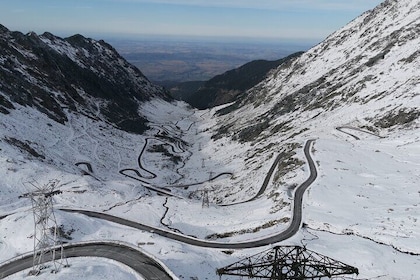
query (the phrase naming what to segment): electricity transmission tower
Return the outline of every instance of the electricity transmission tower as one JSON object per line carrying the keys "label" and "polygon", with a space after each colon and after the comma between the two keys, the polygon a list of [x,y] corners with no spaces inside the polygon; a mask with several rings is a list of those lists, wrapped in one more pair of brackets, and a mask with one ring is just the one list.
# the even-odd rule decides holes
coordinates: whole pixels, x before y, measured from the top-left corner
{"label": "electricity transmission tower", "polygon": [[[207,187],[202,190],[202,208],[209,208],[209,191],[213,191],[215,189],[212,187],[209,188]],[[212,180],[213,172],[210,172],[209,175],[209,183]]]}
{"label": "electricity transmission tower", "polygon": [[32,206],[34,221],[34,230],[33,265],[29,275],[36,275],[40,274],[42,270],[48,267],[45,263],[48,262],[52,262],[52,272],[54,273],[58,272],[61,266],[67,267],[68,265],[67,261],[64,257],[62,242],[58,238],[58,228],[53,209],[53,196],[56,195],[61,194],[61,190],[55,190],[58,184],[59,180],[52,180],[44,186],[38,186],[35,181],[23,183],[30,191],[18,197],[21,198],[30,198]]}
{"label": "electricity transmission tower", "polygon": [[201,192],[203,192],[202,201],[202,208],[209,208],[209,190],[207,189],[205,189]]}
{"label": "electricity transmission tower", "polygon": [[358,274],[358,269],[338,261],[299,246],[277,246],[271,249],[244,259],[225,267],[218,269],[217,273],[220,277],[223,275],[229,275],[244,276],[249,278],[266,279],[289,280],[293,279],[297,280],[310,279],[323,279],[346,274]]}

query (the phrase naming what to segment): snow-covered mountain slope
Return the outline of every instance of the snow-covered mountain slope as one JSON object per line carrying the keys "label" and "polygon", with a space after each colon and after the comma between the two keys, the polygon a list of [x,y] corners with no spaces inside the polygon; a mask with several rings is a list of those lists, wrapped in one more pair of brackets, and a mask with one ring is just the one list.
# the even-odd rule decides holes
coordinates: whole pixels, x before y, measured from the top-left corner
{"label": "snow-covered mountain slope", "polygon": [[[298,144],[308,137],[317,138],[320,132],[334,130],[338,127],[347,125],[366,129],[386,137],[388,132],[399,129],[409,133],[419,128],[420,104],[420,11],[420,1],[386,1],[375,9],[364,14],[330,36],[326,40],[286,65],[280,66],[271,76],[248,92],[246,97],[217,112],[215,120],[213,139],[233,139],[242,144],[240,157],[247,159],[243,170],[256,170],[260,168],[260,160],[268,157],[282,147],[288,147],[286,154],[294,153]],[[221,157],[225,154],[221,148]],[[257,155],[259,160],[254,160]]]}
{"label": "snow-covered mountain slope", "polygon": [[[353,21],[301,56],[274,71],[270,77],[249,91],[242,100],[230,105],[203,111],[193,110],[183,103],[169,103],[162,98],[134,96],[136,113],[148,120],[149,129],[141,135],[119,130],[102,108],[111,98],[96,95],[67,75],[56,80],[77,89],[86,102],[73,102],[71,97],[58,98],[67,90],[56,87],[46,87],[56,76],[49,72],[44,77],[42,63],[32,70],[14,56],[36,61],[40,54],[13,41],[2,40],[11,54],[14,67],[7,68],[8,56],[1,56],[0,67],[10,80],[17,74],[28,77],[20,90],[14,83],[3,82],[0,91],[0,235],[0,262],[33,249],[33,220],[29,200],[17,197],[28,191],[25,182],[35,180],[40,186],[52,179],[60,179],[59,189],[64,193],[55,197],[57,208],[79,208],[102,212],[200,239],[233,242],[256,240],[281,232],[289,225],[295,188],[308,177],[308,169],[302,147],[307,139],[316,139],[311,152],[317,166],[318,176],[304,196],[303,217],[304,227],[293,237],[280,244],[301,245],[359,268],[357,279],[418,279],[420,244],[418,217],[420,212],[418,186],[420,170],[419,88],[420,60],[419,54],[420,0],[387,1]],[[227,250],[209,249],[183,244],[155,234],[69,212],[56,211],[57,219],[73,242],[93,240],[118,240],[141,246],[171,268],[180,279],[215,279],[214,270],[265,249]],[[97,47],[106,53],[114,53],[105,44],[80,37],[62,40],[44,33],[37,42],[64,56],[56,62],[74,62],[79,70],[86,66],[92,75],[109,77],[113,83],[121,85],[106,59],[96,67],[89,62]],[[241,204],[257,194],[278,154],[281,159],[264,193],[256,200]],[[150,86],[153,95],[165,96],[139,74],[133,83],[145,83],[145,96]],[[144,187],[162,187],[174,197],[160,196]],[[207,189],[210,208],[202,207],[203,192]],[[32,103],[20,101],[21,92],[30,97]],[[43,96],[51,95],[57,105],[51,106]],[[70,41],[79,41],[79,56]],[[38,96],[34,87],[48,90]],[[114,55],[108,59],[126,65]],[[10,279],[25,278],[23,273]]]}
{"label": "snow-covered mountain slope", "polygon": [[[405,0],[399,1],[391,0],[383,3],[373,10],[365,13],[330,36],[326,40],[286,65],[282,65],[264,81],[246,93],[246,97],[226,107],[210,111],[210,115],[203,115],[202,129],[212,140],[213,145],[204,146],[203,152],[228,165],[233,163],[235,172],[241,175],[213,191],[215,197],[223,197],[225,203],[244,200],[256,193],[275,156],[281,154],[282,158],[271,185],[264,195],[273,201],[270,211],[289,208],[288,193],[305,178],[306,167],[301,147],[307,139],[318,139],[314,146],[314,156],[320,170],[320,177],[309,191],[310,195],[306,198],[310,207],[303,221],[314,231],[308,231],[317,235],[323,230],[329,233],[323,236],[331,239],[341,235],[356,236],[347,239],[353,243],[364,239],[390,246],[403,255],[414,256],[400,259],[405,264],[419,264],[418,229],[419,201],[418,186],[420,170],[420,41],[420,1]],[[394,270],[391,274],[381,263],[376,272],[383,270],[383,279],[394,278],[405,279]],[[359,266],[367,266],[363,261],[375,263],[373,255],[361,260]],[[328,247],[328,242],[321,240],[311,243]],[[410,267],[408,277],[416,279],[416,272]],[[372,252],[381,245],[376,245],[365,252]],[[338,248],[331,249],[325,248],[324,252],[332,252]],[[357,259],[357,252],[351,259]]]}
{"label": "snow-covered mountain slope", "polygon": [[54,120],[64,124],[67,120],[64,110],[66,109],[106,120],[123,129],[140,132],[144,130],[145,121],[138,111],[138,103],[154,97],[167,98],[166,93],[163,89],[150,83],[142,73],[126,61],[108,44],[103,41],[97,41],[77,35],[64,39],[55,36],[49,33],[38,35],[32,32],[25,35],[19,32],[12,32],[0,24],[0,112],[6,113],[13,109],[13,103],[37,108]]}
{"label": "snow-covered mountain slope", "polygon": [[[420,39],[418,35],[420,31],[420,5],[418,1],[402,0],[404,1],[386,1],[371,12],[367,12],[330,36],[326,40],[296,59],[288,65],[281,66],[273,75],[249,92],[247,98],[230,107],[235,114],[228,114],[227,118],[220,118],[220,123],[231,132],[239,134],[242,126],[248,126],[248,121],[252,120],[254,125],[273,126],[280,124],[285,120],[326,119],[333,121],[330,125],[350,123],[356,120],[372,128],[391,128],[396,125],[412,125],[419,116],[420,70]],[[249,140],[257,140],[256,136]]]}

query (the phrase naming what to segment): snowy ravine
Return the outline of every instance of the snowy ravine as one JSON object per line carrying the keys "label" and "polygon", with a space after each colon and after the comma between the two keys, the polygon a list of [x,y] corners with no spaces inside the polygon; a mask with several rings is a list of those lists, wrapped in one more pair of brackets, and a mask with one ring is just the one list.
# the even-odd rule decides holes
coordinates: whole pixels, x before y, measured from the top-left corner
{"label": "snowy ravine", "polygon": [[[329,132],[319,133],[313,149],[314,158],[318,163],[319,176],[305,196],[304,217],[305,227],[293,238],[282,243],[301,245],[359,268],[361,279],[380,276],[384,279],[405,279],[409,270],[415,275],[420,256],[402,252],[419,253],[418,240],[418,190],[420,135],[417,131],[401,136],[401,131],[391,133],[385,138],[378,138],[372,135],[350,129],[345,130],[362,139],[358,140],[331,127]],[[35,178],[41,183],[56,178],[60,179],[62,195],[55,197],[57,207],[93,209],[161,228],[160,220],[165,211],[164,203],[166,199],[146,190],[133,180],[118,175],[117,168],[128,166],[122,159],[135,161],[135,154],[125,153],[124,142],[141,143],[143,136],[121,135],[113,157],[106,157],[108,165],[96,164],[102,157],[99,147],[111,146],[106,139],[116,141],[115,136],[111,138],[107,134],[123,133],[111,129],[103,130],[101,134],[88,132],[99,131],[96,123],[86,118],[83,122],[75,121],[71,129],[65,130],[58,134],[59,127],[53,127],[57,142],[48,143],[48,147],[58,146],[60,151],[69,151],[62,157],[72,162],[71,155],[83,152],[92,156],[83,160],[92,162],[95,177],[79,175],[76,167],[71,171],[64,172],[40,162],[36,164],[18,151],[8,150],[9,158],[2,158],[2,176],[3,180],[2,197],[2,215],[13,213],[0,221],[3,236],[1,246],[1,259],[5,260],[17,254],[31,250],[33,225],[29,202],[16,197],[27,191],[22,184],[24,179]],[[198,248],[169,240],[151,233],[147,233],[79,215],[57,211],[57,218],[66,230],[74,229],[71,242],[94,240],[121,240],[140,246],[166,264],[181,279],[196,277],[200,279],[215,279],[215,269],[263,250],[262,248],[232,251],[232,254],[224,254],[222,250]],[[182,200],[175,198],[167,198],[169,211],[165,216],[165,223],[184,233],[202,238],[211,233],[221,233],[244,229],[252,229],[269,221],[291,215],[287,211],[270,213],[273,203],[270,199],[262,198],[257,201],[230,207],[221,207],[213,204],[208,208],[202,208],[200,200]],[[281,230],[284,226],[278,225],[253,233],[248,233],[221,239],[218,241],[254,240]],[[195,118],[180,107],[174,107],[173,116],[180,119],[184,117]],[[188,171],[194,175],[184,180],[208,175],[206,170]],[[190,159],[200,167],[203,154],[196,152]],[[303,181],[307,175],[305,165],[302,174],[296,176],[295,181]],[[77,131],[82,131],[81,124],[87,127],[84,136],[75,137]],[[253,185],[254,178],[234,173],[238,177],[245,177],[249,184]],[[94,267],[99,265],[95,259],[89,259],[87,265]],[[22,273],[8,278],[19,279],[27,274]],[[18,121],[23,112],[9,117]],[[167,109],[162,102],[152,107]],[[190,126],[185,118],[179,125]],[[79,269],[77,260],[76,265],[67,269]],[[219,150],[218,145],[210,145],[215,150]],[[234,157],[236,153],[232,150],[229,157]],[[93,135],[89,142],[85,135]],[[46,140],[54,136],[45,134]],[[33,131],[27,129],[28,137]],[[190,129],[193,138],[195,129]],[[299,158],[305,159],[299,151]],[[227,142],[223,145],[235,144]]]}
{"label": "snowy ravine", "polygon": [[[152,232],[146,232],[78,214],[56,210],[56,218],[67,234],[66,243],[98,240],[121,241],[141,248],[161,261],[180,279],[218,279],[214,270],[277,245],[303,245],[312,250],[358,268],[359,276],[352,275],[347,279],[419,279],[420,251],[419,205],[420,159],[420,40],[418,36],[420,23],[420,0],[385,1],[374,10],[365,13],[289,64],[281,66],[264,81],[234,103],[203,111],[194,110],[181,102],[169,102],[157,97],[142,101],[138,112],[147,119],[149,128],[142,135],[125,132],[103,118],[98,104],[98,111],[88,112],[99,99],[91,99],[82,113],[64,106],[59,109],[65,122],[60,123],[33,107],[14,104],[7,114],[0,113],[0,249],[0,263],[32,249],[34,227],[30,199],[18,197],[30,191],[26,182],[33,181],[41,185],[58,178],[61,194],[54,197],[56,208],[85,209],[104,213],[201,239],[228,243],[261,239],[284,230],[289,224],[295,187],[307,179],[309,172],[302,147],[308,139],[315,139],[311,153],[317,165],[318,177],[305,194],[303,202],[303,226],[295,236],[278,244],[257,248],[238,250],[207,249],[176,242]],[[57,279],[98,279],[109,278],[142,279],[130,269],[118,263],[98,258],[70,259],[71,267],[63,269]],[[244,203],[258,192],[272,163],[280,153],[281,160],[263,195],[252,201]],[[202,207],[203,190],[209,190],[209,207]],[[7,279],[28,279],[25,270]],[[0,89],[0,104],[7,104],[8,96]],[[158,188],[173,196],[161,195],[146,187]],[[43,273],[36,279],[51,279],[49,274]],[[57,50],[66,54],[66,49],[56,46]]]}

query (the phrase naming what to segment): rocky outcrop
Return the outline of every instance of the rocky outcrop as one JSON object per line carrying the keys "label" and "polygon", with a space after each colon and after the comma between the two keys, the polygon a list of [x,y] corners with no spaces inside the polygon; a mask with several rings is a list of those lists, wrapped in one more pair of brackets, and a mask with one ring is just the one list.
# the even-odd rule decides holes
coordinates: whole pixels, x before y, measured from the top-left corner
{"label": "rocky outcrop", "polygon": [[27,34],[9,31],[6,27],[0,26],[0,92],[0,113],[7,113],[14,109],[14,104],[33,107],[44,113],[57,122],[64,124],[67,120],[65,109],[77,112],[96,118],[102,118],[120,128],[128,131],[141,133],[147,126],[147,120],[138,110],[139,103],[154,98],[170,99],[163,88],[153,85],[140,71],[125,60],[107,43],[86,38],[81,35],[76,35],[63,39],[50,33],[39,35],[32,32]]}

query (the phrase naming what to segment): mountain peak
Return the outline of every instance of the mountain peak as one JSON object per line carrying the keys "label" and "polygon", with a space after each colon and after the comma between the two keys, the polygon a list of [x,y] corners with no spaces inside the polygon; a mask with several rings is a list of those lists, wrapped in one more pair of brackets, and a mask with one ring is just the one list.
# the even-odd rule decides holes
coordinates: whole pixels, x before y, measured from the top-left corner
{"label": "mountain peak", "polygon": [[[105,43],[77,35],[68,41],[48,34],[31,37],[18,32],[0,32],[0,178],[0,218],[1,230],[0,257],[9,265],[24,258],[17,256],[33,249],[35,238],[29,199],[19,199],[33,187],[53,185],[60,194],[55,200],[59,206],[56,212],[60,239],[77,244],[85,240],[112,240],[128,242],[133,248],[153,243],[144,249],[171,267],[173,278],[208,279],[222,263],[257,250],[254,246],[274,246],[279,242],[299,243],[312,250],[358,268],[358,279],[414,279],[417,275],[420,251],[418,213],[418,191],[420,152],[420,36],[420,18],[418,6],[403,0],[387,2],[356,19],[307,52],[289,59],[270,72],[264,80],[239,96],[235,104],[203,111],[193,110],[185,104],[164,102],[165,92],[148,81],[139,70],[130,65]],[[78,272],[85,279],[102,277],[97,272],[114,270],[108,264],[98,267],[95,259],[87,263],[83,260],[56,277],[70,279]],[[148,119],[151,127],[144,135],[135,135],[121,130],[141,132]],[[123,279],[136,276],[131,272],[124,277],[107,273],[108,278]],[[147,226],[150,232],[134,231]],[[27,270],[19,272],[18,278],[25,277]],[[248,66],[237,71],[256,69]],[[48,278],[44,269],[39,272]],[[178,242],[198,245],[193,247]]]}
{"label": "mountain peak", "polygon": [[61,41],[61,38],[49,32],[44,32],[41,36],[41,37],[46,38],[50,40],[60,39]]}
{"label": "mountain peak", "polygon": [[74,34],[76,35],[73,35],[64,39],[66,41],[75,46],[88,47],[91,42],[92,41],[88,39],[83,36],[84,35],[78,34]]}
{"label": "mountain peak", "polygon": [[[117,126],[125,124],[130,120],[138,121],[138,129],[134,129],[135,125],[130,125],[130,129],[140,133],[145,127],[145,120],[138,112],[138,104],[153,97],[168,99],[167,94],[162,88],[154,85],[136,68],[123,59],[112,47],[104,42],[86,38],[79,34],[63,39],[47,32],[41,35],[31,32],[25,35],[19,32],[11,32],[3,26],[2,30],[4,35],[0,37],[0,45],[2,49],[0,56],[0,90],[5,96],[2,100],[8,100],[12,103],[17,103],[21,105],[35,107],[56,121],[62,123],[67,121],[64,107],[96,118],[98,102],[94,99],[101,99],[100,115]],[[2,111],[7,111],[12,106],[3,106]]]}
{"label": "mountain peak", "polygon": [[9,32],[8,27],[7,29],[4,25],[0,24],[0,33],[5,33]]}
{"label": "mountain peak", "polygon": [[[420,52],[418,47],[420,43],[420,1],[399,1],[389,0],[370,11],[363,14],[344,27],[330,35],[327,39],[288,64],[279,66],[270,77],[249,91],[243,98],[221,112],[228,115],[224,127],[230,127],[229,133],[237,126],[238,136],[249,118],[255,120],[255,107],[260,115],[258,122],[265,127],[269,124],[274,126],[291,120],[296,123],[300,118],[331,119],[331,126],[359,121],[373,128],[381,128],[404,127],[409,124],[414,125],[420,112],[420,99],[415,93],[420,91],[420,86],[418,70],[420,66]],[[389,122],[389,119],[399,120]]]}

